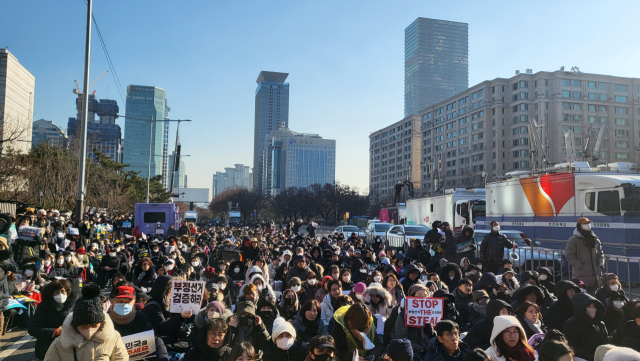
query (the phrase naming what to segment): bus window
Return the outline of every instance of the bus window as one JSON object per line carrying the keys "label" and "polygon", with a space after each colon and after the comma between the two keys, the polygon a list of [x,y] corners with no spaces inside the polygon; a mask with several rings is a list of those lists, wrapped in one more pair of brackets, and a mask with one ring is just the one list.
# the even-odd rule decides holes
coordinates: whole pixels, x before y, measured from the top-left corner
{"label": "bus window", "polygon": [[165,223],[166,219],[166,214],[163,212],[145,212],[144,215],[143,219],[144,223],[156,223],[160,222],[161,223]]}
{"label": "bus window", "polygon": [[588,209],[592,211],[595,211],[595,192],[590,192],[585,194],[585,204]]}
{"label": "bus window", "polygon": [[598,192],[598,212],[608,215],[620,215],[620,203],[619,194],[617,190],[613,190],[611,191],[606,191]]}

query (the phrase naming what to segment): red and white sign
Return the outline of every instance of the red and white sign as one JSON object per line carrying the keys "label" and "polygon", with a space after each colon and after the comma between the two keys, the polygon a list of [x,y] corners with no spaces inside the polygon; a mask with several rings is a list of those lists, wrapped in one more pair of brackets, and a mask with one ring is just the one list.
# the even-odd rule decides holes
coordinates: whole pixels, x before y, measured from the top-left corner
{"label": "red and white sign", "polygon": [[410,327],[421,327],[429,323],[433,327],[442,319],[443,311],[444,299],[440,298],[431,298],[407,297],[405,300],[405,326]]}
{"label": "red and white sign", "polygon": [[429,223],[429,216],[426,216],[425,218],[425,222],[428,223]]}

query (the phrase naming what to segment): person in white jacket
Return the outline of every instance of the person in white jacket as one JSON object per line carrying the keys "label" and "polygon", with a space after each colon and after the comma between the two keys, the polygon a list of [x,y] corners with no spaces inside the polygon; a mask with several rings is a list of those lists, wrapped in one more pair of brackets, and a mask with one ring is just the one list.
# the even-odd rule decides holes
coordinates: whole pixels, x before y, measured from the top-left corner
{"label": "person in white jacket", "polygon": [[321,318],[324,324],[328,326],[333,316],[334,310],[338,308],[334,306],[336,306],[337,298],[342,295],[342,283],[338,280],[331,280],[326,283],[328,283],[327,288],[330,291],[325,296],[321,305]]}
{"label": "person in white jacket", "polygon": [[535,361],[535,353],[532,347],[528,344],[525,332],[517,318],[513,316],[498,316],[494,318],[492,332],[490,340],[491,346],[484,351],[495,361],[509,361],[513,360],[522,361]]}

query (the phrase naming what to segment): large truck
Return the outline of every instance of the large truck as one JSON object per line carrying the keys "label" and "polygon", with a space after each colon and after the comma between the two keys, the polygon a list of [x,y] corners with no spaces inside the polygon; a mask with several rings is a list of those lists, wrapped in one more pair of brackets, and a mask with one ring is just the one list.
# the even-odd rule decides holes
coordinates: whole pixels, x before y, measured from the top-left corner
{"label": "large truck", "polygon": [[188,223],[192,223],[195,225],[197,225],[198,220],[198,216],[197,211],[185,211],[183,217],[184,215],[184,221],[186,221]]}
{"label": "large truck", "polygon": [[486,206],[485,195],[485,189],[481,188],[472,189],[457,188],[444,190],[444,194],[431,196],[423,198],[418,198],[407,201],[407,224],[424,225],[431,228],[431,224],[435,221],[448,222],[454,228],[454,232],[460,232],[465,225],[475,228],[477,216],[484,215]]}
{"label": "large truck", "polygon": [[[480,215],[477,219],[477,229],[489,229],[492,221],[499,221],[503,230],[515,229],[524,232],[532,239],[539,241],[545,247],[559,249],[564,248],[568,239],[572,236],[578,218],[585,217],[590,219],[594,231],[602,241],[605,254],[614,254],[630,256],[640,256],[640,247],[637,247],[640,237],[640,176],[634,163],[613,163],[592,168],[587,162],[561,163],[551,168],[533,173],[525,171],[506,173],[506,179],[488,183],[486,188],[487,202],[486,217]],[[623,247],[627,244],[637,246]]]}
{"label": "large truck", "polygon": [[391,223],[396,225],[401,224],[405,224],[407,215],[406,216],[407,209],[405,203],[398,203],[397,206],[391,206],[382,208],[379,213],[379,218],[380,222],[387,223]]}
{"label": "large truck", "polygon": [[157,226],[159,222],[166,236],[170,226],[174,225],[176,231],[179,227],[179,210],[174,203],[136,203],[135,205],[134,222],[139,232],[143,232],[147,235],[152,235]]}

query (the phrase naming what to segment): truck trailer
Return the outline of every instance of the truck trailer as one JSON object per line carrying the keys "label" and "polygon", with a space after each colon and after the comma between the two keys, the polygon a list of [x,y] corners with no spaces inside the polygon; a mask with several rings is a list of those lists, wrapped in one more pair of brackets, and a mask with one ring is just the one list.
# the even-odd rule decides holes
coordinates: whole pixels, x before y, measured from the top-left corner
{"label": "truck trailer", "polygon": [[448,222],[454,228],[454,232],[460,232],[465,225],[469,225],[475,229],[477,216],[484,215],[486,206],[485,195],[485,189],[481,188],[473,189],[456,188],[445,190],[443,195],[437,195],[421,198],[412,199],[407,202],[407,224],[425,225],[431,229],[431,224],[435,221]]}
{"label": "truck trailer", "polygon": [[157,226],[159,222],[166,236],[168,233],[169,227],[173,224],[176,230],[179,228],[179,210],[174,203],[135,203],[135,215],[134,222],[139,232],[143,232],[147,235],[152,235]]}

